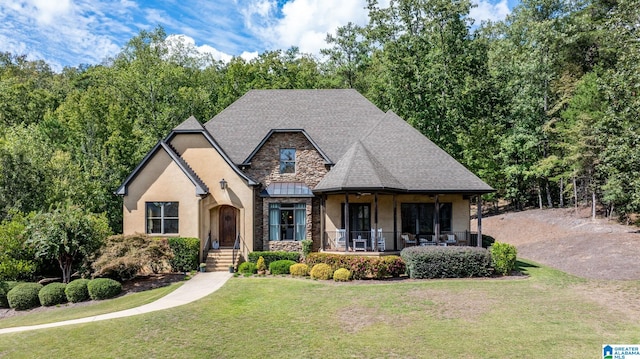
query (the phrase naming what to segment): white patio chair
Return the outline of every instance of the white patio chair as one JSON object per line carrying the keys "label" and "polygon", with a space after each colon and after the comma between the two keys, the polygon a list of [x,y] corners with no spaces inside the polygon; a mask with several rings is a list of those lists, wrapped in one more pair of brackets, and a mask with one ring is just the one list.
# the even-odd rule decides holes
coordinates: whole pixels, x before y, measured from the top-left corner
{"label": "white patio chair", "polygon": [[345,229],[336,229],[336,237],[335,235],[336,248],[344,248],[346,244],[346,236]]}

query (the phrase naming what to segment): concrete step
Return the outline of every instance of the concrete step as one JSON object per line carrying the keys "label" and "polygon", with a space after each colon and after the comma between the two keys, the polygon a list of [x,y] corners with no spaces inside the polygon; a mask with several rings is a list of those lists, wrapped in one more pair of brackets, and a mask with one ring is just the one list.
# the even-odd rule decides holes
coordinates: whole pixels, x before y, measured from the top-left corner
{"label": "concrete step", "polygon": [[[221,271],[228,271],[229,266],[234,263],[233,258],[233,249],[219,249],[215,250],[209,250],[205,261],[206,265],[206,269],[208,272]],[[240,257],[239,251],[236,251],[236,258],[235,262],[236,266]]]}

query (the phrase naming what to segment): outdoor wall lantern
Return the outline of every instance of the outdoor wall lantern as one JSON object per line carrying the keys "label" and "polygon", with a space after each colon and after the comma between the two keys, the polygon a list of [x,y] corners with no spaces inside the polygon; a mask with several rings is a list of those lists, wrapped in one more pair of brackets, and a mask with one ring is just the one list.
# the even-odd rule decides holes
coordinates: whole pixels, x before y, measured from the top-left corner
{"label": "outdoor wall lantern", "polygon": [[220,184],[220,186],[221,190],[225,190],[227,187],[227,182],[224,178],[219,182]]}

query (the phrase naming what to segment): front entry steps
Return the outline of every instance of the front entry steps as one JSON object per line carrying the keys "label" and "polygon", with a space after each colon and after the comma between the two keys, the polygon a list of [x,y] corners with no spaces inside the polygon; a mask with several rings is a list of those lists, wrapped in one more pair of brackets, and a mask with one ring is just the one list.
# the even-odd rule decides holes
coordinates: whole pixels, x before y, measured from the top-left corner
{"label": "front entry steps", "polygon": [[[222,248],[218,249],[212,249],[208,251],[206,259],[206,272],[223,271],[228,271],[230,266],[233,264],[233,249],[229,248]],[[240,255],[239,250],[236,250],[236,256],[235,264],[237,265]]]}

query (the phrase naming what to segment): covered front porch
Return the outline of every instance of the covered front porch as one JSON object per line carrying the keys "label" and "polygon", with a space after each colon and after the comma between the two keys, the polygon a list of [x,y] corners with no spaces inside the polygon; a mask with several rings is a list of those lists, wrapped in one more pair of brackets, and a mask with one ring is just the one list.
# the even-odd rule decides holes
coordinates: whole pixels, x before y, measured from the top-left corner
{"label": "covered front porch", "polygon": [[320,250],[326,252],[343,252],[349,254],[397,253],[407,246],[481,246],[481,212],[481,198],[477,194],[478,213],[476,217],[478,232],[471,232],[470,227],[471,194],[459,193],[398,193],[380,192],[351,192],[327,194],[321,195],[321,237]]}

